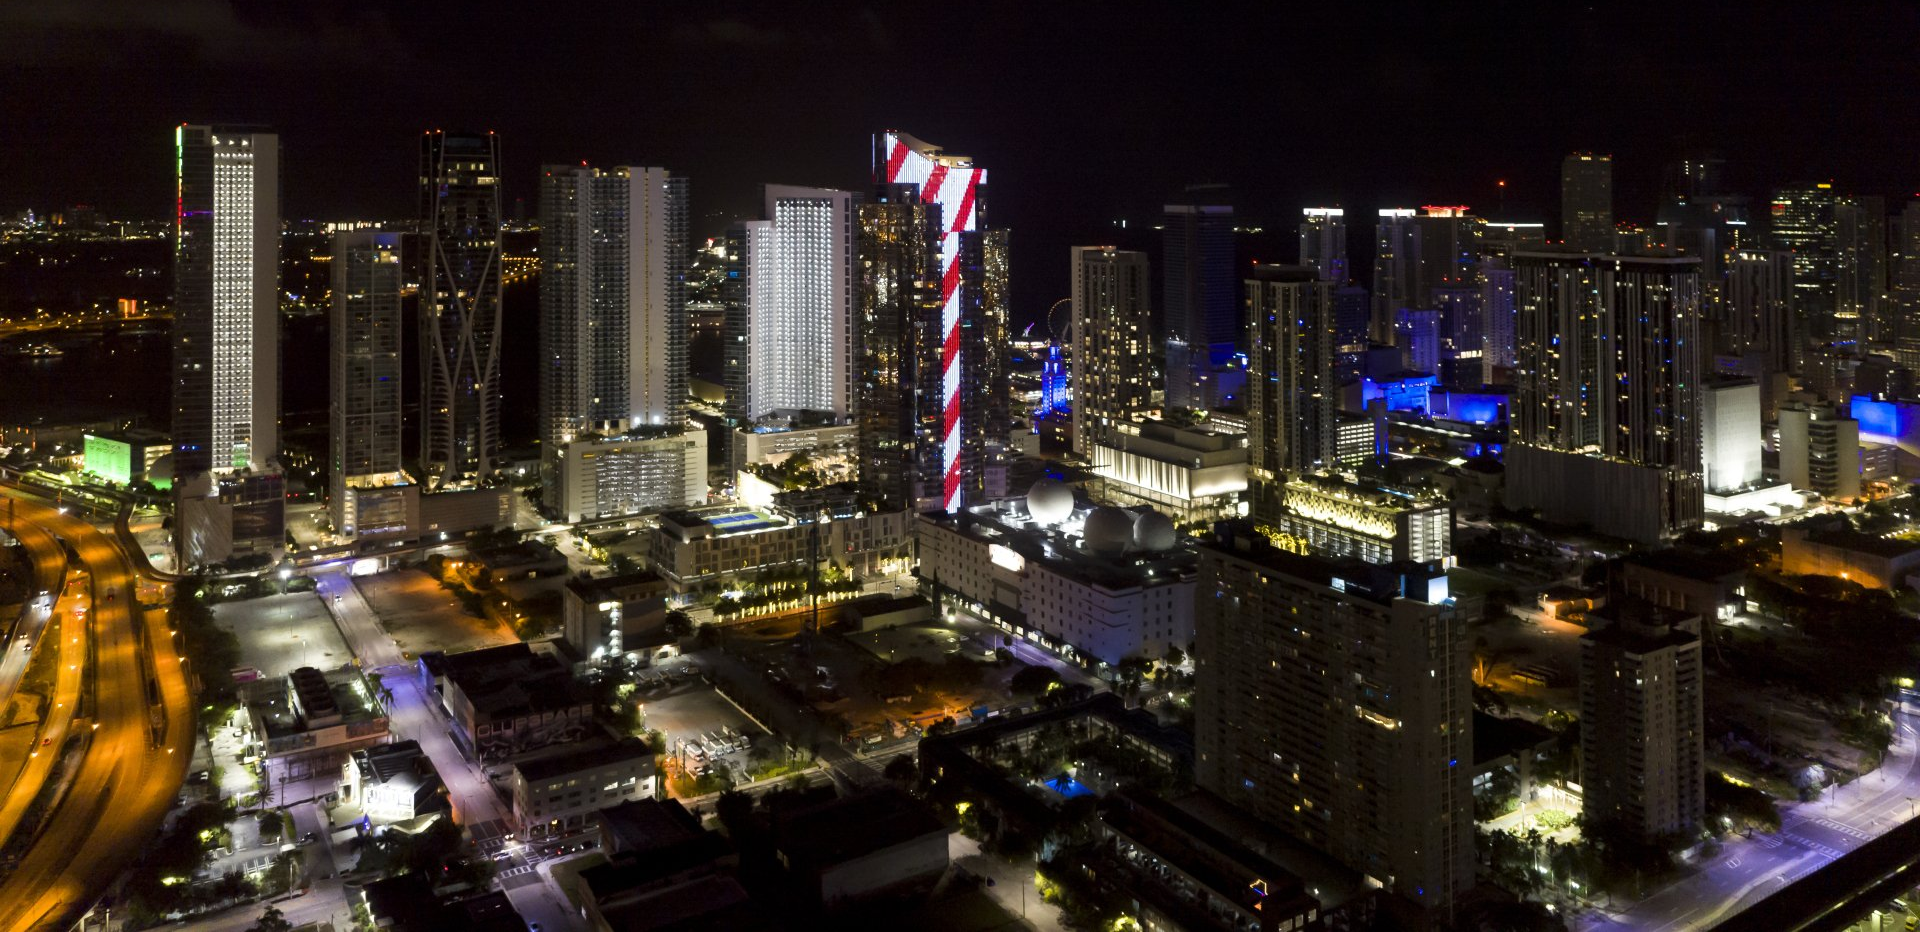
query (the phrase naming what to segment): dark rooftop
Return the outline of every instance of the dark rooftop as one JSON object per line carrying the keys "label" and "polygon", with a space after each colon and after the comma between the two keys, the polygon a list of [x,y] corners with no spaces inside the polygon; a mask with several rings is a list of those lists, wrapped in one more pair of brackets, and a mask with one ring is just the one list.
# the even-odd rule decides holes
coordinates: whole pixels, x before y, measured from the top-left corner
{"label": "dark rooftop", "polygon": [[1501,757],[1527,751],[1555,738],[1555,733],[1540,725],[1521,719],[1494,716],[1476,709],[1472,716],[1474,761],[1477,766]]}
{"label": "dark rooftop", "polygon": [[793,861],[819,870],[931,834],[945,834],[945,828],[923,805],[897,789],[888,788],[805,807],[776,816],[774,831],[778,850]]}
{"label": "dark rooftop", "polygon": [[513,767],[525,780],[534,781],[551,778],[614,762],[643,757],[651,758],[653,754],[651,747],[641,740],[630,739],[612,743],[596,743],[568,746],[560,752],[515,762]]}
{"label": "dark rooftop", "polygon": [[1624,558],[1627,563],[1686,578],[1704,581],[1716,581],[1731,575],[1743,574],[1745,569],[1738,561],[1681,548],[1669,548],[1656,551],[1637,551]]}
{"label": "dark rooftop", "polygon": [[610,852],[646,852],[685,842],[703,833],[698,820],[677,800],[640,799],[626,802],[597,812],[597,818],[611,838]]}

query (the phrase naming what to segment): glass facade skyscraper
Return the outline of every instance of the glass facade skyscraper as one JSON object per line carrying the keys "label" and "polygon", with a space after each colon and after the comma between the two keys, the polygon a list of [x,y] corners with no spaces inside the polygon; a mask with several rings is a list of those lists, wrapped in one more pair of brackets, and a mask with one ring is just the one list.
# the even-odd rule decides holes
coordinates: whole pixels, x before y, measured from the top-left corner
{"label": "glass facade skyscraper", "polygon": [[1162,239],[1163,279],[1167,345],[1165,371],[1167,406],[1203,411],[1240,392],[1243,379],[1235,377],[1237,355],[1242,351],[1244,322],[1240,312],[1235,275],[1234,212],[1224,185],[1200,185],[1187,188],[1179,199],[1164,206]]}
{"label": "glass facade skyscraper", "polygon": [[422,139],[419,200],[423,246],[420,251],[421,455],[429,485],[435,489],[492,474],[500,444],[501,213],[498,138],[493,134],[453,134],[433,130]]}

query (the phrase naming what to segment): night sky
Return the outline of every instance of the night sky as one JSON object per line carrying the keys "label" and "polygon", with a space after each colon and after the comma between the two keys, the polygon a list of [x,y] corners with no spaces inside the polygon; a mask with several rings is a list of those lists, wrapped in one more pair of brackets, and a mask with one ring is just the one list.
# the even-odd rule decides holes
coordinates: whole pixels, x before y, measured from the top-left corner
{"label": "night sky", "polygon": [[[507,196],[534,212],[534,172],[542,162],[662,164],[692,177],[698,235],[754,211],[762,181],[863,188],[871,131],[892,126],[973,157],[991,172],[990,221],[1013,230],[1016,316],[1028,320],[1066,290],[1066,245],[1098,241],[1153,247],[1140,232],[1166,193],[1190,181],[1225,181],[1239,188],[1242,215],[1285,231],[1305,204],[1335,203],[1370,214],[1373,207],[1463,202],[1492,217],[1556,221],[1558,158],[1573,148],[1614,153],[1618,216],[1651,220],[1662,162],[1710,149],[1728,159],[1732,186],[1759,195],[1778,182],[1831,177],[1840,189],[1902,196],[1920,188],[1920,15],[1912,4],[1267,3],[1251,16],[1223,4],[1040,3],[970,4],[630,3],[257,2],[102,0],[13,0],[0,8],[0,211],[93,203],[118,216],[164,217],[171,197],[171,126],[182,121],[268,123],[284,140],[283,201],[288,218],[405,217],[412,211],[418,132],[430,127],[496,129],[504,139]],[[1289,238],[1274,236],[1272,260],[1291,259]],[[1498,205],[1495,180],[1508,180],[1505,210]]]}

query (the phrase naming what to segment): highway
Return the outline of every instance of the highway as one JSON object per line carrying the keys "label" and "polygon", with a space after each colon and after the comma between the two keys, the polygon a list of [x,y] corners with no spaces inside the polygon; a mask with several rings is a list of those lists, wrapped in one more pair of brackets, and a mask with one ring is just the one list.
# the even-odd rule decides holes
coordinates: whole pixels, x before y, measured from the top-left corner
{"label": "highway", "polygon": [[[33,566],[34,577],[30,585],[32,591],[20,617],[4,645],[4,656],[0,656],[0,709],[13,698],[32,656],[23,647],[30,644],[37,647],[42,630],[53,615],[52,602],[38,599],[36,593],[57,593],[65,582],[67,571],[65,550],[51,534],[30,522],[16,522],[8,518],[0,518],[7,530],[18,540]],[[5,508],[0,508],[0,515],[6,514]]]}
{"label": "highway", "polygon": [[1780,834],[1756,834],[1750,839],[1732,837],[1693,873],[1616,913],[1590,914],[1576,927],[1584,932],[1631,929],[1640,932],[1678,932],[1707,929],[1912,818],[1920,795],[1920,767],[1916,767],[1916,751],[1920,749],[1920,718],[1904,707],[1895,717],[1895,742],[1881,768],[1845,787],[1827,791],[1818,801],[1784,807]]}
{"label": "highway", "polygon": [[[63,637],[63,671],[69,647],[89,647],[94,666],[89,680],[91,712],[66,790],[50,813],[36,841],[0,886],[0,932],[65,928],[71,925],[154,836],[178,794],[190,755],[193,732],[188,684],[163,612],[139,612],[136,579],[130,562],[113,540],[83,520],[25,500],[15,500],[16,517],[69,541],[89,575],[93,609],[73,637]],[[164,739],[156,743],[147,670],[153,669]],[[151,668],[143,659],[146,644],[152,648]]]}

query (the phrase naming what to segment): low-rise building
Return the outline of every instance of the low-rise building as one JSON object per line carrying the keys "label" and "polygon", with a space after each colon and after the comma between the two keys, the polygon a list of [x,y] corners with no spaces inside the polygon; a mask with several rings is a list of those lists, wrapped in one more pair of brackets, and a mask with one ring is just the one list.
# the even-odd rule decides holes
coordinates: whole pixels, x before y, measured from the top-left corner
{"label": "low-rise building", "polygon": [[850,424],[829,424],[788,427],[764,424],[733,430],[730,448],[730,473],[736,473],[754,465],[777,466],[794,455],[804,453],[833,481],[851,479],[851,462],[856,452],[857,427]]}
{"label": "low-rise building", "polygon": [[569,890],[593,932],[672,930],[720,930],[754,932],[783,928],[750,898],[735,875],[739,859],[722,835],[701,829],[700,821],[676,801],[647,799],[623,803],[596,813],[606,861],[574,874]]}
{"label": "low-rise building", "polygon": [[548,654],[535,652],[522,642],[455,654],[426,653],[417,661],[423,687],[436,690],[450,716],[453,736],[469,754],[491,762],[544,747],[578,741],[588,735],[594,727],[593,702],[589,691],[576,682],[567,665]]}
{"label": "low-rise building", "polygon": [[257,679],[243,684],[241,698],[246,705],[251,731],[268,758],[301,760],[331,768],[350,751],[386,741],[389,734],[387,715],[368,689],[358,668],[348,666],[326,672],[303,666],[282,679]]}
{"label": "low-rise building", "polygon": [[919,594],[898,597],[876,596],[854,600],[843,605],[840,610],[840,618],[844,624],[856,631],[869,631],[909,624],[933,621],[934,615],[932,603]]}
{"label": "low-rise building", "polygon": [[1117,868],[1136,922],[1144,929],[1223,930],[1292,930],[1319,927],[1323,905],[1302,878],[1188,813],[1155,796],[1122,791],[1101,805],[1098,832],[1104,853]]}
{"label": "low-rise building", "polygon": [[801,807],[775,816],[772,836],[778,859],[818,902],[829,907],[879,895],[933,886],[948,867],[948,831],[922,804],[896,789],[888,788]]}
{"label": "low-rise building", "polygon": [[524,932],[529,926],[513,907],[504,890],[478,894],[442,896],[425,872],[411,871],[387,879],[349,882],[346,891],[349,899],[376,932],[440,932],[456,928],[463,932]]}
{"label": "low-rise building", "polygon": [[1674,548],[1658,551],[1638,551],[1624,558],[1619,569],[1619,587],[1625,594],[1662,606],[1717,620],[1729,620],[1744,609],[1746,590],[1746,569],[1737,562]]}
{"label": "low-rise building", "polygon": [[442,783],[434,766],[416,741],[407,740],[354,751],[342,768],[342,802],[356,804],[368,819],[377,824],[401,822],[448,808]]}
{"label": "low-rise building", "polygon": [[285,477],[277,472],[243,472],[221,475],[202,473],[178,478],[172,486],[175,498],[175,542],[181,566],[200,567],[223,563],[235,557],[278,554],[286,547]]}
{"label": "low-rise building", "polygon": [[664,579],[651,570],[608,577],[570,579],[563,588],[563,629],[566,642],[579,657],[595,664],[620,655],[642,666],[677,654],[676,639],[668,633],[666,599],[670,591]]}
{"label": "low-rise building", "polygon": [[665,579],[676,597],[717,593],[773,568],[803,566],[816,557],[822,566],[836,567],[856,580],[904,571],[911,551],[911,512],[869,512],[831,508],[813,512],[801,506],[762,510],[718,509],[662,513],[648,540],[649,565]]}
{"label": "low-rise building", "polygon": [[412,535],[424,540],[435,539],[444,540],[476,530],[512,526],[513,489],[505,486],[440,491],[419,495],[419,525]]}
{"label": "low-rise building", "polygon": [[[915,525],[921,563],[917,575],[936,590],[956,594],[999,625],[1068,655],[1113,665],[1130,656],[1159,658],[1175,647],[1184,651],[1193,639],[1194,555],[1165,516],[1151,511],[1077,505],[1067,488],[1043,481],[1027,499],[1002,500],[949,513],[925,513]],[[1061,499],[1036,505],[1036,497]]]}
{"label": "low-rise building", "polygon": [[587,743],[516,759],[512,767],[511,798],[514,820],[523,838],[530,840],[560,836],[587,827],[596,811],[635,800],[649,799],[654,795],[657,769],[653,749],[643,741],[631,740]]}
{"label": "low-rise building", "polygon": [[1098,497],[1124,507],[1149,507],[1170,517],[1179,525],[1205,525],[1215,520],[1241,516],[1247,484],[1247,436],[1180,426],[1156,420],[1142,423],[1120,422],[1090,445],[1090,455],[1099,486]]}
{"label": "low-rise building", "polygon": [[1303,542],[1313,552],[1336,557],[1352,557],[1375,563],[1406,561],[1451,563],[1453,518],[1450,503],[1436,490],[1402,489],[1360,484],[1331,475],[1306,475],[1289,479],[1281,486],[1275,511],[1267,521],[1273,530]]}
{"label": "low-rise building", "polygon": [[1920,544],[1862,533],[1839,527],[1825,528],[1797,525],[1782,528],[1781,572],[1786,574],[1819,575],[1838,577],[1867,587],[1892,591],[1904,587],[1920,588]]}
{"label": "low-rise building", "polygon": [[567,559],[554,546],[534,540],[529,540],[505,546],[496,547],[475,553],[456,567],[479,588],[489,588],[538,576],[551,576],[565,573],[568,569]]}
{"label": "low-rise building", "polygon": [[[1497,717],[1477,710],[1473,712],[1473,738],[1474,766],[1472,787],[1477,812],[1504,802],[1507,793],[1522,804],[1536,800],[1544,788],[1539,770],[1558,740],[1558,736],[1544,727],[1524,719]],[[1495,808],[1493,815],[1503,814],[1504,810]]]}
{"label": "low-rise building", "polygon": [[700,429],[681,433],[651,434],[573,440],[555,450],[553,462],[548,465],[551,474],[550,503],[563,520],[569,522],[705,504],[707,491],[706,433]]}
{"label": "low-rise building", "polygon": [[130,428],[125,430],[85,433],[83,447],[83,469],[107,481],[122,485],[148,480],[150,470],[160,458],[172,452],[171,438],[162,432],[138,428]]}

